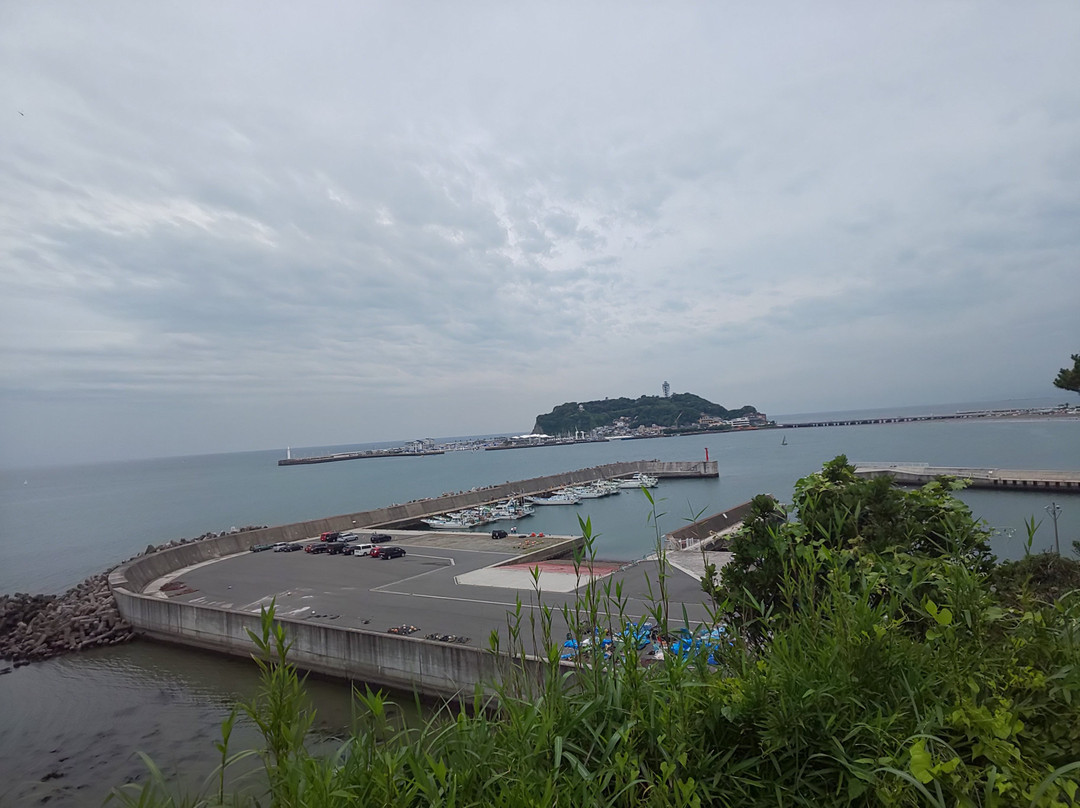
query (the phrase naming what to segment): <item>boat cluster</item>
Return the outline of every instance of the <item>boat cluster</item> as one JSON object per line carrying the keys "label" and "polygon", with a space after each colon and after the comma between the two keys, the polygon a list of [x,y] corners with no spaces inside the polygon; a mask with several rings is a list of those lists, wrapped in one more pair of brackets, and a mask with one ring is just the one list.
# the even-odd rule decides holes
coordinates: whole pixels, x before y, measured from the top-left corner
{"label": "boat cluster", "polygon": [[658,477],[639,473],[630,477],[608,480],[601,480],[559,488],[543,496],[528,496],[506,500],[490,505],[475,507],[421,519],[431,529],[458,530],[467,530],[494,522],[516,520],[532,515],[535,506],[558,505],[574,505],[585,499],[598,498],[618,493],[623,489],[634,489],[655,487],[658,483]]}
{"label": "boat cluster", "polygon": [[562,487],[544,496],[525,496],[525,500],[535,505],[576,505],[583,499],[593,499],[619,493],[622,489],[635,489],[655,487],[658,483],[658,477],[638,473],[630,477],[610,480],[600,480],[589,483]]}
{"label": "boat cluster", "polygon": [[532,515],[533,507],[519,499],[510,499],[487,506],[480,506],[431,517],[421,520],[432,529],[457,530],[466,530],[494,522],[516,520]]}

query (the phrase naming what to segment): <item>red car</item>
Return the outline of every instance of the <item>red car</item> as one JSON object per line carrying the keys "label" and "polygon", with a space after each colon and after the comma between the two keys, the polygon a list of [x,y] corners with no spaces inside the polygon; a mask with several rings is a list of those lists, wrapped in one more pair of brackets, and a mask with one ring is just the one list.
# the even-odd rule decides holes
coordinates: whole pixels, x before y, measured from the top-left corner
{"label": "red car", "polygon": [[324,543],[313,543],[305,546],[304,548],[305,552],[314,554],[325,553],[329,552],[330,546]]}

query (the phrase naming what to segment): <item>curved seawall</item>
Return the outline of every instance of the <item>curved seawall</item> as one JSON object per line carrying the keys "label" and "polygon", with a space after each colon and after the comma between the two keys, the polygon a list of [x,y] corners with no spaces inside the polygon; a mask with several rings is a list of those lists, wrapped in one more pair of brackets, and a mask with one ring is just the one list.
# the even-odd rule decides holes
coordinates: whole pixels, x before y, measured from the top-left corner
{"label": "curved seawall", "polygon": [[[426,516],[524,494],[539,493],[564,485],[643,472],[668,477],[718,476],[716,462],[685,462],[633,461],[605,465],[363,512],[237,533],[148,552],[116,568],[108,578],[121,615],[142,635],[248,658],[255,650],[247,631],[260,632],[260,616],[249,612],[178,601],[144,591],[150,583],[186,568],[249,551],[253,545],[309,538],[326,531],[390,526],[415,521]],[[464,645],[451,644],[355,628],[333,626],[280,617],[292,644],[290,659],[298,667],[318,673],[395,688],[413,690],[427,696],[447,698],[472,696],[478,687],[490,696],[495,682],[505,682],[511,670],[522,674],[526,681],[540,681],[548,664],[534,657],[511,657]]]}

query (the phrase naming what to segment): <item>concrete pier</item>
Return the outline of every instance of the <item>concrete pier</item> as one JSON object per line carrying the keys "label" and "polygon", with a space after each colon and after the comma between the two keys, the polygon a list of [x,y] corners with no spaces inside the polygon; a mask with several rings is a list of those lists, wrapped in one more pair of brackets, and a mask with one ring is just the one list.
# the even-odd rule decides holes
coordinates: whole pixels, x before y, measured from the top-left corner
{"label": "concrete pier", "polygon": [[[543,657],[496,654],[484,649],[484,630],[505,626],[506,614],[515,610],[520,591],[490,583],[466,588],[458,583],[470,569],[544,564],[552,554],[569,552],[580,544],[580,538],[535,539],[519,535],[519,547],[478,534],[445,535],[395,534],[394,543],[407,548],[407,556],[392,561],[301,553],[250,553],[255,545],[311,539],[324,531],[380,528],[417,521],[422,517],[515,496],[543,492],[567,484],[644,473],[670,478],[718,476],[717,463],[637,461],[605,465],[363,512],[221,536],[146,553],[112,571],[108,580],[121,615],[140,633],[150,637],[246,657],[253,651],[247,631],[258,631],[259,607],[275,600],[292,642],[292,661],[302,668],[333,676],[411,690],[433,697],[470,697],[478,686],[490,695],[492,683],[503,681],[511,672],[537,682],[549,670]],[[615,572],[640,617],[648,608],[647,565],[630,565]],[[699,582],[688,574],[670,583],[672,598],[696,620],[706,620]],[[424,625],[442,634],[468,634],[476,644],[455,644],[386,633],[386,626],[404,622]],[[544,603],[557,613],[574,591],[544,594]],[[454,546],[455,541],[481,541],[484,548]]]}
{"label": "concrete pier", "polygon": [[718,541],[738,528],[749,511],[752,503],[748,501],[737,506],[694,522],[665,535],[670,551],[694,550],[699,548],[707,550]]}
{"label": "concrete pier", "polygon": [[941,476],[949,476],[967,480],[971,488],[982,488],[1039,491],[1080,493],[1080,471],[1044,470],[1023,470],[992,468],[950,467],[931,466],[926,464],[882,463],[855,463],[857,475],[863,477],[890,476],[899,485],[923,485]]}
{"label": "concrete pier", "polygon": [[563,486],[632,475],[639,472],[665,479],[719,477],[717,461],[686,461],[672,462],[643,460],[619,462],[503,484],[371,510],[265,529],[244,534],[252,539],[250,545],[302,539],[325,532],[379,527],[390,528],[413,525],[428,517],[496,502],[514,497],[542,494]]}

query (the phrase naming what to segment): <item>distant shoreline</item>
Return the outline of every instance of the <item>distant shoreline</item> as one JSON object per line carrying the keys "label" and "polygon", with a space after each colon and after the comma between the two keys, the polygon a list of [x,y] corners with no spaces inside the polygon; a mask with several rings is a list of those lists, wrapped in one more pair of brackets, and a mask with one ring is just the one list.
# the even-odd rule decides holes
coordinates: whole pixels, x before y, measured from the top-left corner
{"label": "distant shoreline", "polygon": [[948,414],[886,415],[850,418],[829,418],[790,422],[770,422],[765,425],[728,428],[690,429],[668,432],[599,437],[562,438],[546,436],[537,439],[494,443],[490,438],[470,442],[431,446],[421,450],[385,449],[337,453],[328,455],[277,460],[278,466],[305,465],[363,458],[421,456],[442,454],[452,450],[494,451],[613,442],[711,434],[724,434],[771,430],[944,421],[999,419],[1013,421],[1080,420],[1080,408],[1063,407],[1057,408],[996,409],[961,411]]}
{"label": "distant shoreline", "polygon": [[875,416],[859,418],[832,418],[786,423],[776,423],[774,428],[805,428],[829,426],[863,425],[933,421],[979,420],[994,419],[1039,421],[1052,420],[1080,420],[1080,408],[1041,408],[1010,410],[983,410],[961,411],[949,414]]}

